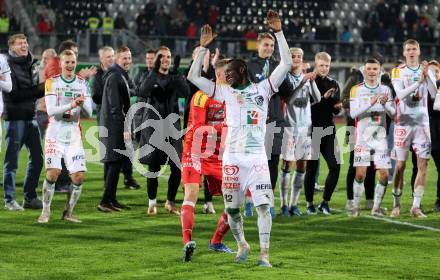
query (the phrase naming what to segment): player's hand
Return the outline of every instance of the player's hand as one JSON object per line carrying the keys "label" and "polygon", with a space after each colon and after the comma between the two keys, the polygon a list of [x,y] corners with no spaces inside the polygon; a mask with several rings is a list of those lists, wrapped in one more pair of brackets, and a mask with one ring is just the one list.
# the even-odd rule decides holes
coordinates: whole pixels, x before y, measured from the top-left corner
{"label": "player's hand", "polygon": [[338,110],[342,109],[343,105],[343,103],[341,102],[339,102],[334,105],[334,109]]}
{"label": "player's hand", "polygon": [[97,71],[97,68],[94,66],[92,66],[88,68],[86,67],[81,69],[78,73],[78,75],[84,79],[87,79],[96,75]]}
{"label": "player's hand", "polygon": [[220,52],[218,48],[215,49],[215,53],[214,55],[211,59],[211,64],[214,69],[215,67],[215,65],[219,58],[220,54]]}
{"label": "player's hand", "polygon": [[5,81],[5,75],[1,74],[0,75],[0,79],[1,81]]}
{"label": "player's hand", "polygon": [[304,74],[304,81],[310,80],[313,81],[315,80],[317,75],[316,72],[311,72]]}
{"label": "player's hand", "polygon": [[388,100],[388,96],[387,95],[383,95],[379,98],[381,99],[379,100],[381,105],[385,105]]}
{"label": "player's hand", "polygon": [[376,104],[379,98],[379,96],[375,95],[377,96],[373,96],[370,101],[372,106]]}
{"label": "player's hand", "polygon": [[332,96],[336,89],[334,88],[332,88],[328,90],[324,93],[323,97],[326,99],[327,99]]}
{"label": "player's hand", "polygon": [[84,95],[82,95],[80,96],[75,99],[77,106],[82,106],[84,103],[85,99]]}
{"label": "player's hand", "polygon": [[282,27],[281,20],[277,12],[271,9],[270,8],[267,14],[267,23],[268,27],[274,31],[274,32],[278,32],[282,30]]}
{"label": "player's hand", "polygon": [[123,136],[124,140],[130,140],[131,138],[131,133],[129,132],[123,132]]}
{"label": "player's hand", "polygon": [[209,46],[214,40],[217,36],[217,34],[213,33],[212,28],[210,27],[211,26],[207,24],[203,26],[201,30],[200,42],[200,46],[205,48]]}

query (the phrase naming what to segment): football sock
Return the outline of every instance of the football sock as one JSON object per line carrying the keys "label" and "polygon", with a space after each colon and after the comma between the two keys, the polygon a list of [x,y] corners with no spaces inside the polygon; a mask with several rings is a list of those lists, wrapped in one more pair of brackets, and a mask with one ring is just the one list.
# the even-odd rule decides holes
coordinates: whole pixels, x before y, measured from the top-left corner
{"label": "football sock", "polygon": [[213,244],[221,243],[222,241],[223,236],[226,234],[229,229],[229,226],[227,214],[224,211],[218,221],[217,227],[213,236],[210,242]]}
{"label": "football sock", "polygon": [[49,182],[46,177],[43,184],[43,190],[42,188],[43,194],[43,210],[46,211],[50,211],[51,202],[54,194],[55,188],[55,182]]}
{"label": "football sock", "polygon": [[71,193],[68,204],[67,213],[70,217],[72,215],[74,207],[75,207],[78,201],[82,191],[82,185],[77,185],[73,184],[72,183],[71,188],[72,186]]}
{"label": "football sock", "polygon": [[157,202],[156,199],[149,199],[148,203],[149,207],[156,206]]}
{"label": "football sock", "polygon": [[385,193],[386,187],[386,185],[384,185],[379,182],[378,182],[375,189],[375,194],[373,208],[375,209],[379,209],[383,199]]}
{"label": "football sock", "polygon": [[290,206],[297,206],[302,187],[302,186],[304,182],[305,173],[304,172],[296,171],[294,173],[294,178],[291,187],[291,193]]}
{"label": "football sock", "polygon": [[359,209],[361,205],[362,196],[364,189],[364,183],[363,181],[359,182],[355,179],[353,183],[354,204],[354,208],[355,207]]}
{"label": "football sock", "polygon": [[193,202],[189,201],[184,201],[181,208],[181,216],[182,236],[183,244],[185,244],[192,240],[192,232],[194,224],[194,209],[195,205]]}
{"label": "football sock", "polygon": [[280,193],[281,207],[283,206],[287,206],[288,198],[288,187],[290,180],[290,172],[283,169],[281,171],[280,178],[281,176],[280,185]]}
{"label": "football sock", "polygon": [[412,207],[415,208],[420,208],[421,201],[424,194],[424,186],[420,185],[418,186],[416,186],[413,193],[413,203]]}
{"label": "football sock", "polygon": [[260,246],[261,249],[268,249],[269,247],[272,222],[272,218],[269,211],[269,206],[267,205],[261,205],[256,207],[256,210],[258,214],[258,222],[257,220],[259,234]]}
{"label": "football sock", "polygon": [[241,215],[239,211],[237,211],[237,213],[232,214],[228,214],[228,221],[230,228],[231,231],[235,239],[239,245],[243,245],[246,242],[243,230],[243,220]]}

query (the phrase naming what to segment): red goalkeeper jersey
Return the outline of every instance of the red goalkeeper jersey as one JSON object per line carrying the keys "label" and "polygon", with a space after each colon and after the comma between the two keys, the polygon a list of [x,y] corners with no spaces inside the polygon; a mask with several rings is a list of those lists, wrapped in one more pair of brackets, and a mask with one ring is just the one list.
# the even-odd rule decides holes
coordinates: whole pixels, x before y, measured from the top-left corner
{"label": "red goalkeeper jersey", "polygon": [[225,110],[223,104],[209,97],[201,91],[197,91],[191,99],[188,123],[188,131],[186,134],[184,139],[183,154],[191,154],[192,157],[201,157],[202,164],[207,161],[218,161],[221,147],[222,128],[224,127]]}

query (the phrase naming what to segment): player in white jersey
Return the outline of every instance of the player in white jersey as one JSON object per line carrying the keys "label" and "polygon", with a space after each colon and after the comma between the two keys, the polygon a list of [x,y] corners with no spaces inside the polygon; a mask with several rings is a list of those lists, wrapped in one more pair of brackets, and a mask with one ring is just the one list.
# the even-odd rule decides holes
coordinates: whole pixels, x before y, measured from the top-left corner
{"label": "player in white jersey", "polygon": [[256,84],[249,81],[247,66],[244,61],[235,58],[228,63],[225,73],[228,85],[219,85],[201,76],[202,60],[207,50],[206,48],[215,38],[210,27],[206,24],[202,29],[200,43],[201,47],[198,56],[192,65],[188,75],[188,80],[210,96],[219,101],[225,103],[227,132],[223,157],[223,175],[222,190],[230,228],[238,244],[238,251],[236,257],[237,263],[246,261],[250,248],[244,237],[242,216],[239,211],[245,197],[245,192],[249,189],[258,214],[258,227],[260,243],[260,256],[258,264],[262,266],[271,267],[269,260],[269,245],[272,220],[269,209],[273,202],[273,195],[265,148],[265,133],[269,99],[278,89],[291,67],[292,61],[287,43],[281,29],[281,20],[275,11],[269,10],[267,17],[268,26],[274,31],[278,42],[281,59],[280,63],[268,78]]}
{"label": "player in white jersey", "polygon": [[434,99],[437,92],[436,87],[428,77],[428,64],[425,60],[422,64],[419,63],[420,49],[418,42],[411,39],[405,42],[403,46],[403,53],[407,63],[392,70],[392,83],[396,93],[396,108],[394,138],[394,151],[397,162],[393,179],[393,188],[394,204],[391,216],[395,217],[400,215],[400,197],[402,193],[405,165],[410,145],[417,155],[417,162],[418,170],[416,179],[414,184],[413,203],[410,213],[415,217],[422,218],[426,217],[419,207],[424,193],[428,161],[430,157],[431,143],[427,100],[429,94]]}
{"label": "player in white jersey", "polygon": [[66,208],[63,212],[62,219],[72,222],[82,222],[73,216],[72,213],[81,193],[84,174],[86,170],[85,157],[81,136],[80,119],[80,113],[86,117],[90,117],[92,113],[91,100],[88,89],[87,82],[75,74],[75,70],[77,62],[75,54],[69,50],[65,50],[60,55],[60,59],[62,74],[46,80],[45,87],[45,101],[49,118],[49,122],[45,138],[45,152],[46,178],[43,185],[43,209],[38,221],[40,223],[48,223],[50,216],[50,207],[55,188],[55,183],[61,172],[61,159],[63,158],[72,180],[71,195],[66,204]]}
{"label": "player in white jersey", "polygon": [[364,82],[352,87],[350,91],[350,115],[355,121],[355,141],[353,165],[356,169],[355,179],[353,184],[354,198],[354,206],[351,211],[351,216],[359,216],[361,200],[364,189],[364,182],[368,168],[373,160],[375,169],[379,170],[379,180],[376,186],[375,191],[374,203],[371,214],[375,216],[383,216],[380,206],[383,199],[388,181],[388,169],[392,167],[388,151],[387,138],[386,115],[387,113],[391,118],[395,112],[391,90],[389,87],[380,83],[380,63],[375,59],[371,59],[366,62],[363,70]]}
{"label": "player in white jersey", "polygon": [[[281,156],[283,160],[280,183],[281,211],[281,215],[286,216],[290,215],[301,216],[302,214],[297,205],[304,180],[307,161],[311,159],[311,135],[312,129],[311,110],[311,106],[321,100],[321,94],[315,82],[316,72],[303,74],[303,50],[299,48],[291,48],[290,52],[292,56],[292,69],[287,75],[294,88],[293,94],[286,100],[286,106],[285,117],[286,125],[284,129],[282,152]],[[294,161],[296,161],[296,165],[291,186],[290,208],[289,210],[287,202],[288,194],[288,187],[290,180],[290,171]]]}
{"label": "player in white jersey", "polygon": [[1,122],[4,105],[3,102],[3,92],[5,93],[9,93],[12,89],[11,72],[6,58],[4,55],[0,55],[0,149],[1,151],[2,137],[2,122]]}

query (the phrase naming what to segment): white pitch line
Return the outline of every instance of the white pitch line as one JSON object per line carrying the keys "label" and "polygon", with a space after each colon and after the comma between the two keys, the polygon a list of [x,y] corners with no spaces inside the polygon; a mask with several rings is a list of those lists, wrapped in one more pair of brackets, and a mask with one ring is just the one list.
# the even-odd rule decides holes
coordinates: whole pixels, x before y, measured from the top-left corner
{"label": "white pitch line", "polygon": [[[414,224],[407,222],[405,222],[399,221],[384,217],[379,217],[368,215],[363,215],[359,217],[361,217],[373,219],[395,224],[405,226],[422,229],[436,232],[440,232],[440,229],[432,227]],[[346,213],[346,211],[345,210],[335,209],[330,209],[333,211],[339,213]]]}
{"label": "white pitch line", "polygon": [[414,224],[408,222],[404,222],[395,220],[389,218],[370,216],[365,216],[363,217],[377,220],[381,220],[390,223],[401,225],[403,225],[416,228],[428,230],[438,232],[440,232],[440,229],[438,228]]}

